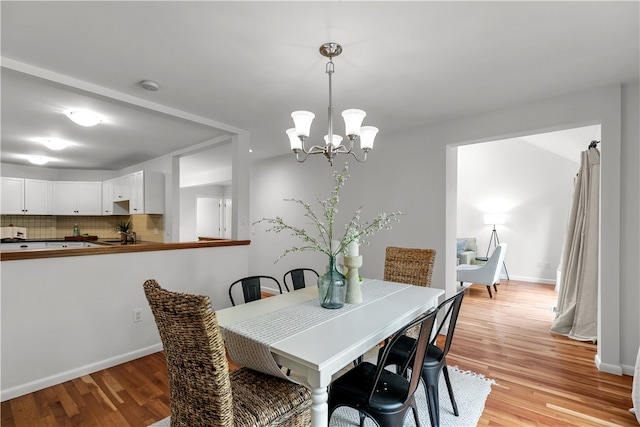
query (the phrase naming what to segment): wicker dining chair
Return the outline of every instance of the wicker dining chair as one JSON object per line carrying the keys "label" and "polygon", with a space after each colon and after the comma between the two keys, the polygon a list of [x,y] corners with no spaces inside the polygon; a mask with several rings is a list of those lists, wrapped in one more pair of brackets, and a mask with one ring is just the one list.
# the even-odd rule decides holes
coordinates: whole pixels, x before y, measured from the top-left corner
{"label": "wicker dining chair", "polygon": [[417,286],[430,287],[433,268],[436,252],[434,249],[421,249],[407,248],[388,246],[386,250],[384,269],[384,280],[387,281],[412,284]]}
{"label": "wicker dining chair", "polygon": [[224,342],[209,297],[173,292],[162,289],[156,281],[152,279],[143,284],[144,290],[155,319],[163,345],[168,371],[170,394],[171,427],[190,427],[223,426],[228,427],[283,426],[299,427],[311,425],[310,404],[310,391],[303,386],[244,368],[230,372],[225,354]]}
{"label": "wicker dining chair", "polygon": [[[389,246],[386,249],[384,269],[384,280],[394,282],[411,284],[424,287],[430,287],[433,269],[436,253],[435,249],[424,249]],[[407,332],[413,338],[417,338],[418,330],[415,328]]]}

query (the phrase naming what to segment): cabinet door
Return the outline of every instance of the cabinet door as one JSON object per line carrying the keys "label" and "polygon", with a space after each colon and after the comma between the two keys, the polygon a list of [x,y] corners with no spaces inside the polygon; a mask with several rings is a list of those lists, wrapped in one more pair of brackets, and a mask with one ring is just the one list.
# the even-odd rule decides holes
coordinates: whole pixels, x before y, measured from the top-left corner
{"label": "cabinet door", "polygon": [[102,183],[102,215],[114,215],[113,210],[114,180],[109,180]]}
{"label": "cabinet door", "polygon": [[85,182],[59,181],[53,183],[53,214],[60,215],[102,215],[102,182]]}
{"label": "cabinet door", "polygon": [[141,171],[135,173],[130,176],[130,189],[129,210],[131,214],[136,214],[145,213],[144,206],[145,190],[144,183],[144,173]]}
{"label": "cabinet door", "polygon": [[2,183],[1,188],[2,192],[1,199],[2,204],[1,209],[2,214],[24,214],[24,179],[20,178],[13,178],[3,177],[1,181]]}
{"label": "cabinet door", "polygon": [[46,215],[52,213],[51,201],[50,194],[51,194],[49,181],[39,180],[25,179],[24,189],[24,213],[31,215]]}
{"label": "cabinet door", "polygon": [[131,175],[125,175],[127,176],[120,177],[113,180],[113,202],[127,201],[130,199],[131,185]]}
{"label": "cabinet door", "polygon": [[77,189],[76,182],[66,181],[57,181],[53,183],[53,214],[60,215],[73,215],[77,214]]}
{"label": "cabinet door", "polygon": [[76,185],[77,192],[76,205],[77,206],[76,210],[79,215],[102,215],[102,182],[77,182]]}

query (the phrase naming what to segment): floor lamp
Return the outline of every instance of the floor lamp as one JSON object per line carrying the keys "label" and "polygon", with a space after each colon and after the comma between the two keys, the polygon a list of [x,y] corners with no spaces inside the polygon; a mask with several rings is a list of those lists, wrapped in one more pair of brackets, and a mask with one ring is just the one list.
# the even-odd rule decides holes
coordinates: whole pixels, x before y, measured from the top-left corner
{"label": "floor lamp", "polygon": [[[486,254],[486,259],[488,259],[490,249],[492,245],[496,248],[500,243],[498,235],[496,229],[495,225],[501,225],[505,223],[505,214],[488,214],[484,214],[484,223],[487,225],[493,225],[493,229],[490,238]],[[503,266],[508,280],[510,280],[507,268],[505,263],[503,260]]]}

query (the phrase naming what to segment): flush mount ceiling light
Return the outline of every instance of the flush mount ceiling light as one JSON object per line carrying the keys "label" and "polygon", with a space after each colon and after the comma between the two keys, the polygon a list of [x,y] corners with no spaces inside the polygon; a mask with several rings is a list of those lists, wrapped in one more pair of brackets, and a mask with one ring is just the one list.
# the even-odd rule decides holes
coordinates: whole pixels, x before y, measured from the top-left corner
{"label": "flush mount ceiling light", "polygon": [[82,111],[77,110],[73,111],[68,111],[64,114],[75,123],[82,126],[89,127],[94,126],[102,122],[101,118],[93,113],[86,111]]}
{"label": "flush mount ceiling light", "polygon": [[[306,111],[296,111],[290,114],[294,121],[295,128],[290,128],[286,132],[289,137],[291,149],[295,154],[297,162],[304,162],[310,154],[324,154],[332,166],[335,154],[352,154],[357,161],[362,162],[366,161],[368,152],[373,148],[374,139],[378,131],[377,127],[367,126],[361,126],[363,120],[366,115],[365,111],[357,109],[349,109],[342,112],[345,123],[345,132],[349,141],[348,148],[342,145],[343,136],[333,134],[332,77],[334,66],[332,58],[341,54],[342,48],[338,43],[324,43],[319,50],[322,55],[329,58],[326,68],[329,84],[328,129],[327,135],[324,136],[325,146],[314,145],[308,151],[305,147],[305,141],[309,137],[311,123],[316,114]],[[360,138],[360,147],[364,153],[363,160],[359,159],[353,151],[354,140]],[[303,152],[304,158],[299,154]]]}
{"label": "flush mount ceiling light", "polygon": [[45,157],[41,156],[28,156],[28,160],[33,164],[37,165],[41,165],[45,164],[49,162],[49,159]]}
{"label": "flush mount ceiling light", "polygon": [[63,140],[52,138],[50,139],[42,139],[42,144],[48,148],[52,150],[62,150],[66,148],[71,145],[69,142]]}

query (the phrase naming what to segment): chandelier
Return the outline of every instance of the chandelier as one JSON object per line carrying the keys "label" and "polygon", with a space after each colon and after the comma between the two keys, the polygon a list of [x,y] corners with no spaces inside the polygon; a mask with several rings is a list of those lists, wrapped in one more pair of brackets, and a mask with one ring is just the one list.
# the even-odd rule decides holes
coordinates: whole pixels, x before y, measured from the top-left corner
{"label": "chandelier", "polygon": [[[343,47],[336,43],[330,42],[322,45],[319,50],[322,55],[329,58],[326,68],[329,84],[328,129],[327,133],[324,137],[325,145],[313,145],[310,149],[305,148],[305,143],[310,134],[311,123],[315,117],[314,113],[307,111],[295,111],[290,115],[293,119],[295,128],[291,128],[286,130],[290,143],[291,149],[296,155],[296,161],[303,163],[310,154],[324,154],[332,166],[334,157],[338,154],[352,154],[358,162],[366,161],[368,152],[372,149],[375,137],[378,131],[377,127],[369,126],[361,126],[366,115],[365,111],[358,109],[348,109],[342,112],[345,123],[345,133],[348,140],[348,147],[343,144],[343,137],[334,134],[333,123],[332,88],[332,75],[334,71],[333,57],[340,55]],[[364,154],[363,158],[359,159],[353,149],[356,139],[360,139],[360,147]]]}

